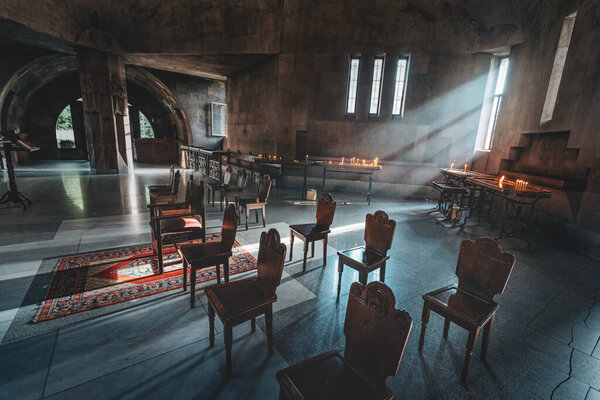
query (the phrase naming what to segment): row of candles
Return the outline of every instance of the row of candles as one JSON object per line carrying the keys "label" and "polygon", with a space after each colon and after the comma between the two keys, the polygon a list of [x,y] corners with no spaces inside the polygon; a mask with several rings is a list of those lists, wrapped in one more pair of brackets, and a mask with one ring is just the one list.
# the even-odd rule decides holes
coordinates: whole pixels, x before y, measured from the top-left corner
{"label": "row of candles", "polygon": [[[464,166],[463,173],[465,173],[466,175],[467,169],[467,165],[469,164],[465,163]],[[454,170],[454,162],[452,162],[450,166],[450,170]]]}
{"label": "row of candles", "polygon": [[[527,191],[528,181],[517,179],[514,183],[515,191]],[[499,187],[502,188],[504,183],[505,178],[504,174],[499,180]],[[508,181],[505,183],[509,183]]]}
{"label": "row of candles", "polygon": [[[335,161],[335,162],[331,160],[327,162],[330,165],[346,165],[355,166],[376,167],[379,165],[379,158],[377,157],[372,160],[362,159],[355,157],[353,157],[347,160],[342,156],[340,161]],[[309,162],[309,155],[305,155],[305,162]],[[294,163],[299,163],[299,160],[294,160]],[[277,158],[272,159],[277,161]],[[270,160],[272,158],[267,158]],[[261,155],[258,156],[261,158]]]}

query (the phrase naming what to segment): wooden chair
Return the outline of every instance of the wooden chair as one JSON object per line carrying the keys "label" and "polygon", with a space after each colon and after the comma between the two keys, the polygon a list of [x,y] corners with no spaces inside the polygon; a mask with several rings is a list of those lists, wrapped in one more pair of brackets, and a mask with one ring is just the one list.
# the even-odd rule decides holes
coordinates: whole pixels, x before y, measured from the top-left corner
{"label": "wooden chair", "polygon": [[171,165],[169,172],[169,177],[168,184],[164,185],[152,185],[148,186],[149,193],[152,194],[152,192],[168,192],[172,190],[175,173],[175,169],[174,165]]}
{"label": "wooden chair", "polygon": [[170,181],[170,185],[167,189],[165,186],[149,186],[150,202],[154,204],[159,203],[172,203],[177,201],[177,197],[181,175],[180,171],[176,171],[173,175],[173,177]]}
{"label": "wooden chair", "polygon": [[[248,173],[244,170],[238,170],[237,175],[237,180],[235,186],[231,182],[231,170],[229,173],[229,177],[227,171],[226,171],[224,179],[225,186],[220,189],[220,199],[221,203],[227,205],[233,198],[237,208],[238,206],[238,198],[246,197],[248,194],[246,191],[248,180]],[[232,168],[230,166],[228,168]]]}
{"label": "wooden chair", "polygon": [[229,282],[229,259],[232,254],[232,250],[235,240],[239,217],[233,204],[225,208],[222,226],[221,237],[220,241],[212,241],[201,243],[189,244],[185,244],[178,247],[178,251],[181,256],[183,264],[183,290],[187,291],[187,271],[189,265],[190,271],[190,305],[193,309],[195,302],[196,270],[216,266],[217,283],[221,283],[221,277],[220,273],[221,265],[223,266],[224,278],[225,282]]}
{"label": "wooden chair", "polygon": [[280,283],[285,259],[286,247],[281,243],[279,233],[275,228],[268,231],[261,234],[257,265],[258,272],[257,277],[244,279],[228,283],[213,285],[205,289],[208,301],[210,333],[209,335],[210,347],[214,347],[214,320],[215,311],[224,325],[224,337],[226,352],[226,375],[230,377],[232,368],[231,356],[232,338],[232,328],[250,319],[252,331],[255,332],[255,317],[265,314],[266,330],[269,353],[273,348],[272,319],[272,305],[277,299],[276,290]]}
{"label": "wooden chair", "polygon": [[390,220],[387,214],[383,211],[377,211],[373,214],[368,214],[366,217],[364,238],[365,242],[365,246],[361,246],[338,252],[339,259],[338,264],[338,278],[337,299],[339,299],[341,287],[342,276],[344,265],[351,267],[359,272],[359,281],[366,286],[368,273],[376,269],[380,269],[380,281],[385,282],[386,262],[389,258],[387,252],[391,247],[396,225],[395,220]]}
{"label": "wooden chair", "polygon": [[238,205],[240,209],[240,214],[245,213],[245,217],[246,230],[248,230],[248,225],[249,213],[251,210],[255,210],[257,224],[259,219],[258,210],[262,210],[263,227],[266,227],[266,213],[265,209],[271,189],[271,181],[269,175],[263,175],[260,180],[258,195],[256,198],[246,197],[238,199]]}
{"label": "wooden chair", "polygon": [[504,291],[515,261],[514,255],[502,252],[501,247],[493,238],[481,238],[475,241],[464,240],[461,245],[456,271],[459,281],[458,286],[451,285],[428,293],[423,296],[424,302],[422,314],[422,325],[418,351],[422,351],[426,330],[431,310],[445,318],[443,337],[447,339],[450,321],[470,331],[466,348],[467,349],[461,376],[462,382],[466,380],[470,361],[475,343],[482,327],[484,330],[481,353],[481,360],[485,361],[490,336],[495,314],[499,306],[494,300],[495,295]]}
{"label": "wooden chair", "polygon": [[294,237],[297,237],[304,242],[303,253],[303,271],[306,271],[306,264],[308,248],[308,244],[311,243],[311,249],[312,257],[314,257],[315,241],[323,240],[323,265],[326,265],[327,255],[327,248],[328,236],[335,212],[336,204],[331,194],[327,193],[321,196],[318,201],[316,217],[316,223],[304,224],[290,225],[290,255],[289,260],[292,261]]}
{"label": "wooden chair", "polygon": [[153,249],[154,254],[158,259],[159,274],[163,274],[163,246],[169,244],[175,244],[200,239],[206,242],[206,223],[204,201],[204,190],[202,184],[196,184],[191,177],[187,184],[186,195],[186,201],[181,202],[150,204],[149,206],[151,219],[150,223],[152,235]]}
{"label": "wooden chair", "polygon": [[366,286],[356,282],[351,285],[344,327],[346,342],[344,356],[334,351],[328,352],[304,361],[280,371],[276,375],[280,388],[280,399],[389,399],[393,397],[386,386],[388,378],[397,374],[412,327],[412,319],[406,311],[395,309],[395,297],[390,288],[384,284],[376,281]]}

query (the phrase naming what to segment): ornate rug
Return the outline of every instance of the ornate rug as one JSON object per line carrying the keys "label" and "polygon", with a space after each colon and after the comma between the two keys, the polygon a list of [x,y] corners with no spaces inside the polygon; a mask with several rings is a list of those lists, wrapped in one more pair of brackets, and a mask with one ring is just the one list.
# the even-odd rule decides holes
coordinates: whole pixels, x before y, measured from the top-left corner
{"label": "ornate rug", "polygon": [[[86,311],[92,310],[176,289],[183,289],[182,265],[180,257],[173,247],[167,247],[164,251],[164,274],[157,275],[157,267],[152,262],[152,245],[139,245],[134,246],[60,258],[56,269],[49,285],[47,294],[38,311],[31,322],[36,323],[47,321]],[[256,259],[236,240],[229,263],[229,276],[256,269]],[[216,279],[216,268],[213,267],[197,271],[197,283]],[[207,241],[218,240],[221,234],[207,235]]]}

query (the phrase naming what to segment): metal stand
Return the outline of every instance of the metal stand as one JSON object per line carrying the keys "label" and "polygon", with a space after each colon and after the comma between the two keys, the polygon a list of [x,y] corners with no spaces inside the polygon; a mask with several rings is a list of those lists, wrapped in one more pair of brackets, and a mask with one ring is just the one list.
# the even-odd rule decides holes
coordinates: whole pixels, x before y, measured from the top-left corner
{"label": "metal stand", "polygon": [[4,141],[4,149],[6,161],[9,180],[9,189],[0,199],[0,204],[9,202],[18,203],[22,204],[24,211],[28,208],[26,203],[31,206],[31,200],[24,195],[18,190],[15,177],[13,160],[12,159],[12,150],[10,142]]}

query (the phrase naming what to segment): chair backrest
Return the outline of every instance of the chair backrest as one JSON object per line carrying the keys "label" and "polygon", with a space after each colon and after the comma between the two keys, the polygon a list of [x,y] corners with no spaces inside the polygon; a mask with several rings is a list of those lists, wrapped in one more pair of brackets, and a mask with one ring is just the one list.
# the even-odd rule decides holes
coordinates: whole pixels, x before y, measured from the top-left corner
{"label": "chair backrest", "polygon": [[225,209],[223,219],[221,235],[221,244],[225,249],[231,250],[235,242],[235,239],[239,222],[239,216],[236,211],[236,208],[234,204],[229,204]]}
{"label": "chair backrest", "polygon": [[316,217],[317,221],[316,225],[320,228],[328,229],[331,225],[333,220],[336,208],[336,203],[333,199],[332,195],[328,193],[324,193],[318,200],[317,211]]}
{"label": "chair backrest", "polygon": [[396,309],[395,297],[391,289],[383,283],[374,280],[365,287],[357,281],[351,285],[344,327],[346,342],[344,357],[356,370],[369,379],[371,383],[377,387],[384,387],[388,377],[396,375],[400,365],[412,327],[412,319],[406,311]]}
{"label": "chair backrest", "polygon": [[171,183],[170,192],[173,194],[177,194],[178,192],[181,175],[180,170],[176,171],[174,175],[173,180]]}
{"label": "chair backrest", "polygon": [[280,283],[286,254],[286,246],[281,243],[280,234],[276,229],[272,228],[267,232],[262,232],[260,240],[260,244],[257,263],[258,277],[258,281],[266,288],[274,294],[277,288]]}
{"label": "chair backrest", "polygon": [[204,216],[205,205],[204,204],[204,186],[202,182],[196,182],[191,177],[187,184],[186,193],[186,199],[190,206],[192,212]]}
{"label": "chair backrest", "polygon": [[271,181],[270,176],[265,174],[260,179],[259,189],[258,196],[260,202],[267,202],[270,192],[272,182]]}
{"label": "chair backrest", "polygon": [[225,185],[229,185],[231,181],[231,177],[233,170],[231,166],[229,165],[228,165],[225,170],[223,177],[223,182]]}
{"label": "chair backrest", "polygon": [[367,248],[380,254],[385,255],[391,247],[396,225],[396,221],[389,219],[388,215],[383,211],[379,210],[372,214],[367,214],[366,218],[364,238]]}
{"label": "chair backrest", "polygon": [[475,240],[477,241],[465,240],[461,244],[456,270],[456,274],[459,280],[459,288],[488,300],[492,300],[496,294],[503,293],[515,262],[515,258],[513,254],[502,251],[500,244],[492,238],[485,237]]}

